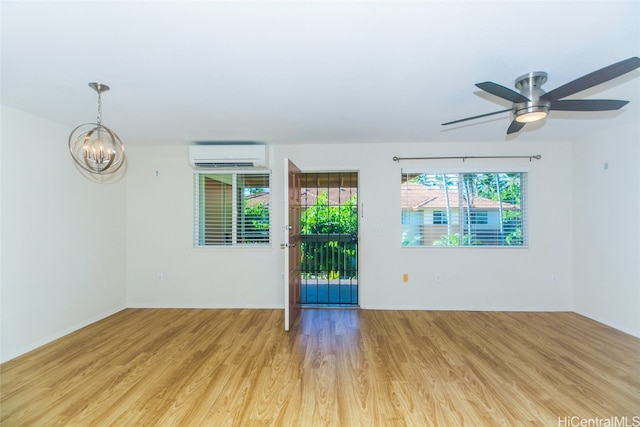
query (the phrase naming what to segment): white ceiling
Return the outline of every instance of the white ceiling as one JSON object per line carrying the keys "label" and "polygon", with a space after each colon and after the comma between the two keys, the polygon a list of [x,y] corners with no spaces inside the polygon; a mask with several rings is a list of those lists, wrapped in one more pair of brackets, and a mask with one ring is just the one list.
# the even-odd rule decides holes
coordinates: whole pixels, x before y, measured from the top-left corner
{"label": "white ceiling", "polygon": [[502,100],[481,92],[473,83],[489,80],[512,88],[515,78],[531,71],[548,71],[550,80],[543,86],[547,91],[592,71],[640,53],[640,3],[636,1],[270,1],[1,1],[1,103],[60,123],[70,128],[96,119],[97,95],[86,83],[96,81],[112,86],[103,96],[103,123],[116,131],[127,145],[188,144],[197,141],[259,141],[270,143],[510,141],[577,139],[608,127],[640,120],[640,74],[638,70],[573,97],[626,99],[632,102],[618,112],[594,113],[552,112],[544,122],[528,126],[516,136],[505,137],[510,120],[508,113],[444,128],[439,123],[511,107]]}

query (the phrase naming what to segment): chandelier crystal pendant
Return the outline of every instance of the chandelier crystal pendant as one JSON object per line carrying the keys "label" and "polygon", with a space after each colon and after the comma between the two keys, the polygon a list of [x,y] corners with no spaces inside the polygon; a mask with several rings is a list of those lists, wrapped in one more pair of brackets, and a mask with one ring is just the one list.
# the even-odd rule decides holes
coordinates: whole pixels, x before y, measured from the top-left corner
{"label": "chandelier crystal pendant", "polygon": [[71,133],[69,137],[69,149],[72,157],[77,165],[81,168],[93,174],[102,175],[112,174],[119,170],[126,160],[124,145],[116,133],[102,124],[102,101],[101,96],[102,92],[109,90],[109,86],[99,83],[89,83],[89,86],[95,90],[98,94],[98,110],[97,123],[87,123],[77,126]]}

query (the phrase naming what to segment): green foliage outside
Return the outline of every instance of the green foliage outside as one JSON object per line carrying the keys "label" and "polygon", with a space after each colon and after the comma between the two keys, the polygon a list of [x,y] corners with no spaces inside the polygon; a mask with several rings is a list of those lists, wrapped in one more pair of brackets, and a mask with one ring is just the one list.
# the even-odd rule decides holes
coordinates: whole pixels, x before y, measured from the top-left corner
{"label": "green foliage outside", "polygon": [[[301,266],[303,277],[307,277],[312,272],[320,272],[323,279],[337,280],[339,278],[349,278],[356,270],[357,256],[356,245],[341,243],[335,240],[331,240],[331,235],[356,235],[358,228],[357,203],[357,195],[353,196],[343,204],[339,206],[330,206],[327,192],[323,191],[319,194],[315,204],[306,208],[301,217],[301,234],[306,235],[312,235],[323,236],[316,242],[303,242],[301,250],[302,254]],[[326,242],[324,236],[329,236]]]}
{"label": "green foliage outside", "polygon": [[[441,236],[439,240],[433,242],[433,246],[457,246],[461,245],[460,240],[460,236],[457,232],[457,234],[445,235]],[[467,246],[477,245],[479,243],[475,239],[473,235],[465,234],[463,237],[462,245]]]}
{"label": "green foliage outside", "polygon": [[250,219],[250,222],[253,228],[257,230],[269,230],[269,209],[263,205],[265,203],[259,203],[255,205],[250,207],[245,206],[244,214],[246,218]]}
{"label": "green foliage outside", "polygon": [[269,216],[270,216],[269,208],[262,203],[258,203],[253,206],[248,206],[248,200],[245,199],[244,215],[245,221],[240,220],[240,225],[244,225],[246,228],[242,234],[245,242],[250,242],[254,241],[258,243],[264,242],[268,238],[270,226]]}
{"label": "green foliage outside", "polygon": [[408,237],[408,234],[405,230],[402,235],[402,247],[406,246],[419,245],[422,238],[421,236],[416,235],[411,238]]}
{"label": "green foliage outside", "polygon": [[301,217],[301,230],[302,234],[349,234],[357,231],[357,195],[354,195],[342,205],[338,206],[330,206],[327,192],[323,191],[318,196],[315,204],[306,208]]}

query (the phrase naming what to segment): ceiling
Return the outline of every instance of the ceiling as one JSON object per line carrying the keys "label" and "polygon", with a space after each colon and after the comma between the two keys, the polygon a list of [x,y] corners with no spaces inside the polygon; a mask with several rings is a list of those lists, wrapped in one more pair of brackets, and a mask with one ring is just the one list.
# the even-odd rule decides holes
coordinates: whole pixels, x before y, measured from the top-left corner
{"label": "ceiling", "polygon": [[529,125],[517,135],[506,137],[509,112],[444,128],[442,122],[509,108],[509,104],[476,88],[473,84],[488,80],[512,88],[515,78],[531,71],[547,71],[549,78],[543,89],[549,90],[592,71],[640,53],[640,1],[338,1],[54,1],[1,1],[1,103],[57,122],[72,129],[79,124],[96,121],[97,95],[86,83],[97,81],[112,87],[103,96],[103,123],[116,131],[127,145],[172,145],[206,141],[256,141],[276,144],[365,142],[418,142],[575,140],[623,123],[640,122],[640,74],[638,70],[572,97],[627,99],[632,102],[618,112],[592,113],[552,112],[544,122]]}

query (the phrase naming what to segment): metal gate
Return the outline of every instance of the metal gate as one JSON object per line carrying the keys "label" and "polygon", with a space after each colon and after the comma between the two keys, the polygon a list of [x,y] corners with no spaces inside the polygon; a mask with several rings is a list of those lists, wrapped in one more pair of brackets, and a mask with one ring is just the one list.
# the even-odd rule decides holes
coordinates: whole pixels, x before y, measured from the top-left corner
{"label": "metal gate", "polygon": [[301,304],[306,305],[353,306],[358,304],[358,178],[356,172],[324,172],[322,173],[303,173],[301,179],[301,259],[302,291]]}

